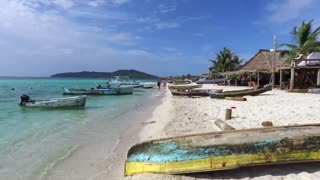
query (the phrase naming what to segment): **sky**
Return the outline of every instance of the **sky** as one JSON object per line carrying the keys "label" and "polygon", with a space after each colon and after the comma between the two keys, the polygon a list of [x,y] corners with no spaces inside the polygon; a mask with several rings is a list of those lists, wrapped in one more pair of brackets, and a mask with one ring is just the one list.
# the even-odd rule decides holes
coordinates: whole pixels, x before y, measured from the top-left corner
{"label": "sky", "polygon": [[196,75],[207,72],[210,65],[209,59],[214,59],[217,53],[225,47],[229,48],[242,59],[248,60],[260,49],[272,49],[273,34],[276,34],[278,43],[293,43],[293,38],[290,34],[291,29],[303,21],[315,20],[314,25],[319,26],[320,11],[317,9],[320,5],[320,0],[162,0],[0,0],[0,76],[49,76],[56,73],[65,72],[88,71],[110,72],[122,69],[135,69],[159,76],[181,75],[190,73]]}

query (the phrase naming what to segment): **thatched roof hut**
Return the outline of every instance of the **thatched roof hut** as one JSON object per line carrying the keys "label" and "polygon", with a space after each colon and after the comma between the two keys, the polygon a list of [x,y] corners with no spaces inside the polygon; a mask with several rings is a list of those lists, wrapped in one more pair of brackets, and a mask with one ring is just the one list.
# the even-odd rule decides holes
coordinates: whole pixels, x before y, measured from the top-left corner
{"label": "thatched roof hut", "polygon": [[261,72],[266,71],[271,72],[272,70],[273,62],[274,64],[275,69],[277,72],[279,68],[287,64],[287,56],[285,55],[287,51],[281,50],[277,50],[276,52],[265,49],[260,49],[250,60],[246,62],[240,70],[241,71],[259,71]]}

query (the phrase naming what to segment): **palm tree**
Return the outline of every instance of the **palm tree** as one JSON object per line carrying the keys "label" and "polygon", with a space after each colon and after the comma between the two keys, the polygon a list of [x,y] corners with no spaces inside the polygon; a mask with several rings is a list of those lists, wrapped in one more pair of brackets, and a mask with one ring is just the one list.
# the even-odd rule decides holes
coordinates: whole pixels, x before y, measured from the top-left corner
{"label": "palm tree", "polygon": [[228,71],[233,71],[239,68],[239,67],[243,60],[242,59],[240,60],[238,56],[231,52],[231,50],[227,48],[224,48],[223,50],[219,52],[216,56],[216,60],[211,60],[209,61],[213,62],[213,67],[210,69],[213,74],[215,74]]}
{"label": "palm tree", "polygon": [[320,26],[316,28],[316,29],[312,31],[312,26],[313,20],[311,20],[305,24],[304,20],[301,25],[299,27],[295,26],[292,31],[291,33],[294,37],[295,44],[281,44],[280,47],[284,46],[289,48],[290,49],[289,54],[288,53],[290,59],[292,59],[299,56],[299,54],[307,55],[313,52],[317,52],[320,51],[320,43],[317,39],[319,34],[320,34]]}

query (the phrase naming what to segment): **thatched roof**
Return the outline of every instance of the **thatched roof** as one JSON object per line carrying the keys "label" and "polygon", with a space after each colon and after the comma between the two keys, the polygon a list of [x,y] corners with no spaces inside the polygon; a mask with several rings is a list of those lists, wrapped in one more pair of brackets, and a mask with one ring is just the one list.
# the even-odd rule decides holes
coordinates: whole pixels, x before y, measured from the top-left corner
{"label": "thatched roof", "polygon": [[288,51],[281,50],[277,50],[274,56],[274,52],[271,51],[266,49],[260,49],[250,60],[246,62],[240,70],[241,71],[271,71],[273,59],[275,59],[275,66],[276,70],[277,70],[286,63],[287,58],[285,54]]}

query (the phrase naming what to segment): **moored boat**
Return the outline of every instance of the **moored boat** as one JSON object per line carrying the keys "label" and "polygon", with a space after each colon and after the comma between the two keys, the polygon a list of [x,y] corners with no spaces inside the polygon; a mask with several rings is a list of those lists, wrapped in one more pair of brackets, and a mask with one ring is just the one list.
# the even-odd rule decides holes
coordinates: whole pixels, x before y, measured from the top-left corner
{"label": "moored boat", "polygon": [[150,82],[145,82],[147,83],[143,83],[143,88],[146,89],[150,89],[155,87],[156,85],[156,83]]}
{"label": "moored boat", "polygon": [[209,96],[209,93],[212,92],[222,92],[222,89],[190,89],[184,90],[170,89],[171,92],[173,96],[186,96],[191,97],[196,96],[205,97]]}
{"label": "moored boat", "polygon": [[25,107],[36,107],[51,108],[68,107],[72,107],[85,106],[86,100],[86,96],[79,96],[63,98],[58,98],[42,100],[31,100],[29,96],[25,95],[22,95],[21,98],[20,106]]}
{"label": "moored boat", "polygon": [[183,90],[192,89],[198,88],[202,87],[202,84],[197,84],[193,83],[191,84],[186,84],[172,85],[173,84],[168,85],[168,88],[171,89]]}
{"label": "moored boat", "polygon": [[128,87],[107,88],[96,89],[92,88],[93,89],[88,89],[70,88],[71,89],[65,88],[63,90],[63,94],[66,95],[121,95],[132,94],[133,92],[133,87],[128,86]]}
{"label": "moored boat", "polygon": [[272,90],[272,86],[270,85],[265,85],[263,88],[257,89],[240,90],[232,91],[219,92],[213,93],[209,93],[209,94],[211,98],[219,98],[232,97],[245,96],[249,95],[251,96],[255,96],[268,91]]}
{"label": "moored boat", "polygon": [[112,80],[107,83],[108,84],[113,88],[122,87],[128,87],[139,88],[143,87],[143,83],[142,85],[139,81],[131,80],[130,79],[128,76],[114,76]]}
{"label": "moored boat", "polygon": [[245,166],[249,166],[299,162],[320,161],[320,124],[311,124],[309,125],[303,125],[259,128],[242,130],[234,130],[182,136],[177,137],[153,140],[134,145],[128,152],[125,167],[125,176],[146,173],[177,174],[201,172],[233,169]]}

